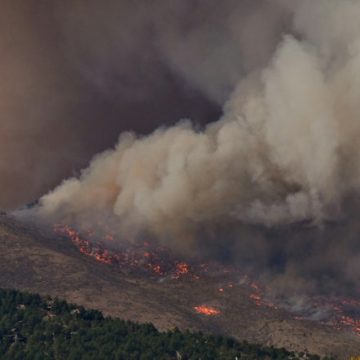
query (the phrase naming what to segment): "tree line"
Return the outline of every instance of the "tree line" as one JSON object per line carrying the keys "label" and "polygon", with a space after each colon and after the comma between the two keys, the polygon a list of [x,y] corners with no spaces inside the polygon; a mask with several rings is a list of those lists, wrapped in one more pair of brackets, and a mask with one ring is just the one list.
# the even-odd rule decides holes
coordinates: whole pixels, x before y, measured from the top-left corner
{"label": "tree line", "polygon": [[11,289],[0,289],[0,358],[6,360],[136,360],[212,360],[222,359],[226,360],[255,359],[300,359],[319,360],[320,356],[307,354],[297,354],[282,348],[266,347],[245,342],[238,342],[231,338],[187,331],[183,332],[176,328],[165,332],[160,332],[150,323],[142,324],[104,316],[100,311],[87,309],[56,298],[47,297]]}

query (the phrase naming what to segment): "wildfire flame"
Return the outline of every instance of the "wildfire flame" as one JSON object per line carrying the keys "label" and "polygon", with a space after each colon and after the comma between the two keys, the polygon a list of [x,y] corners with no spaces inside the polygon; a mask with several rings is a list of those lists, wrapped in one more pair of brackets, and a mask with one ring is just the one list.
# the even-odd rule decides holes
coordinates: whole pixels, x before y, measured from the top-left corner
{"label": "wildfire flame", "polygon": [[[205,263],[192,264],[174,259],[166,249],[159,247],[153,247],[151,243],[145,241],[139,246],[130,246],[123,250],[109,250],[101,244],[115,241],[115,236],[110,233],[104,235],[102,243],[88,240],[97,235],[97,231],[91,230],[86,232],[86,236],[82,235],[69,225],[56,224],[53,229],[57,235],[69,238],[82,254],[93,258],[97,261],[105,264],[138,271],[146,271],[156,276],[177,280],[185,277],[194,280],[199,280],[200,274],[205,276],[213,271],[209,269],[209,265]],[[328,318],[320,322],[338,329],[346,328],[360,337],[360,301],[352,299],[338,299],[321,298],[312,300],[314,309],[325,309],[328,314]],[[244,275],[238,285],[248,288],[250,301],[259,307],[266,307],[276,309],[283,308],[292,311],[285,305],[275,300],[271,301],[267,297],[268,289],[262,285],[251,280],[248,275]],[[220,315],[220,311],[212,306],[200,305],[193,308],[197,313],[207,316]],[[216,288],[214,294],[223,294],[234,287],[234,283],[228,283]],[[227,276],[239,276],[239,269],[231,269],[222,267],[220,272]],[[306,314],[296,312],[293,319],[304,320],[312,320]]]}
{"label": "wildfire flame", "polygon": [[[360,336],[360,302],[356,300],[352,299],[326,298],[320,297],[318,298],[309,299],[310,303],[307,311],[311,314],[298,314],[294,315],[294,319],[301,320],[313,320],[311,313],[315,313],[319,311],[325,312],[326,314],[322,320],[316,320],[326,325],[331,326],[337,329],[348,329],[355,335]],[[279,307],[265,297],[266,290],[259,285],[253,282],[250,286],[252,292],[249,296],[250,300],[257,306],[262,307],[270,307],[274,309],[277,309],[281,307],[291,311],[288,307],[280,304]]]}
{"label": "wildfire flame", "polygon": [[221,314],[219,313],[221,312],[217,309],[211,306],[205,305],[201,305],[199,306],[195,306],[194,309],[197,313],[207,316],[213,316]]}
{"label": "wildfire flame", "polygon": [[[69,238],[82,254],[91,257],[100,262],[110,265],[114,265],[128,269],[148,271],[157,276],[168,276],[174,279],[178,279],[185,276],[190,277],[195,280],[200,277],[194,274],[190,265],[183,261],[179,261],[172,259],[165,249],[160,247],[152,248],[149,242],[145,242],[139,246],[130,246],[124,250],[115,250],[111,251],[105,248],[101,243],[97,243],[89,240],[83,236],[69,225],[55,224],[54,229],[56,234]],[[103,238],[103,243],[107,243],[114,240],[114,234],[106,234]],[[87,236],[92,237],[96,231],[87,231]]]}

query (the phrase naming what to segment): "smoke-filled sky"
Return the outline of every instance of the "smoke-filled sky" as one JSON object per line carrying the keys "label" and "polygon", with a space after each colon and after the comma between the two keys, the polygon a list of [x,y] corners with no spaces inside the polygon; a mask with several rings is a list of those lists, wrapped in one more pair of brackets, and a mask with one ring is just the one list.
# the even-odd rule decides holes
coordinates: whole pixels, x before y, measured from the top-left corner
{"label": "smoke-filled sky", "polygon": [[273,51],[289,18],[287,12],[274,1],[239,1],[159,0],[151,1],[109,0],[105,1],[85,0],[66,1],[22,0],[15,1],[3,0],[0,11],[0,84],[1,132],[0,185],[2,189],[0,200],[0,208],[12,208],[37,198],[57,184],[62,179],[78,172],[98,152],[114,145],[123,130],[132,130],[142,134],[148,133],[160,126],[174,124],[182,118],[191,118],[199,127],[217,119],[221,113],[222,106],[241,78],[250,71],[265,64]]}
{"label": "smoke-filled sky", "polygon": [[[273,263],[292,279],[302,277],[305,262],[306,272],[328,274],[342,267],[340,278],[355,282],[359,277],[356,241],[352,233],[325,226],[328,221],[337,223],[346,219],[349,228],[354,229],[353,220],[360,183],[359,123],[360,66],[360,2],[356,0],[269,0],[107,1],[78,1],[4,3],[1,15],[1,44],[4,55],[1,59],[2,159],[0,167],[3,206],[15,206],[49,191],[55,184],[74,172],[78,175],[68,179],[41,199],[38,212],[46,217],[85,226],[100,214],[107,216],[120,235],[149,233],[172,246],[195,251],[200,238],[219,249],[228,240],[239,258],[267,267]],[[270,229],[305,222],[317,229],[310,233],[303,229],[286,242],[282,235],[257,234],[251,226],[255,225]],[[106,148],[110,149],[96,156],[79,177],[78,172],[95,153]],[[344,265],[339,254],[349,259]]]}

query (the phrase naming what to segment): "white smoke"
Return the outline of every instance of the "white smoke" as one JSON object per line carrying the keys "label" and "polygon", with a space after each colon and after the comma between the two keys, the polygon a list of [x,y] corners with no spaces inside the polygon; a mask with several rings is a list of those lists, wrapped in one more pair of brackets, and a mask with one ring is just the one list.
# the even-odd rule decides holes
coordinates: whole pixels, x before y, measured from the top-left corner
{"label": "white smoke", "polygon": [[[284,4],[293,16],[292,32],[284,35],[269,63],[260,70],[252,69],[242,76],[224,107],[223,116],[216,122],[209,125],[202,131],[196,131],[190,121],[182,121],[174,127],[159,129],[149,136],[139,137],[131,133],[121,134],[116,148],[97,155],[80,177],[66,180],[53,191],[41,198],[38,214],[46,218],[71,221],[81,225],[91,222],[94,214],[108,214],[113,218],[120,233],[134,233],[146,231],[164,239],[188,238],[199,229],[208,226],[242,223],[262,224],[270,226],[308,220],[318,223],[337,215],[345,195],[358,190],[360,183],[360,149],[357,144],[360,133],[360,22],[360,2],[349,0],[301,0],[292,5]],[[169,54],[175,66],[185,58],[175,58],[173,48]],[[227,57],[229,48],[218,48],[218,56]],[[213,74],[230,74],[219,68],[212,68]],[[193,47],[192,36],[186,46]],[[239,32],[238,37],[244,39],[244,34]],[[212,91],[213,97],[222,98]],[[203,76],[194,81],[203,81]],[[251,45],[256,50],[257,43]]]}

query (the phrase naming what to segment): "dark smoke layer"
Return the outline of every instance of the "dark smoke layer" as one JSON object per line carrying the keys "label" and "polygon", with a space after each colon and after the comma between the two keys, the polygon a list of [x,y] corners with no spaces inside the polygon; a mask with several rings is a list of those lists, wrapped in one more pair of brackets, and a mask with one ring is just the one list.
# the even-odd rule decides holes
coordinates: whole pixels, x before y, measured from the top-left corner
{"label": "dark smoke layer", "polygon": [[[62,22],[73,57],[71,63],[77,65],[84,78],[109,97],[123,91],[131,98],[147,99],[154,80],[154,92],[164,84],[162,66],[192,91],[224,109],[220,119],[200,127],[185,119],[172,126],[163,126],[146,136],[123,131],[115,148],[98,154],[80,175],[67,180],[42,198],[35,213],[43,219],[71,223],[83,229],[100,217],[105,217],[121,238],[137,238],[148,233],[174,249],[190,252],[209,252],[256,269],[264,277],[275,283],[277,289],[286,288],[331,291],[353,289],[359,277],[356,215],[360,180],[359,153],[357,142],[360,133],[358,95],[360,91],[360,48],[359,1],[329,0],[288,2],[272,1],[178,2],[158,1],[151,5],[142,2],[112,3],[99,9],[95,2],[84,8],[84,2],[77,1],[66,10]],[[94,13],[107,35],[106,39],[92,32]],[[128,67],[139,66],[141,77],[134,82],[127,78]],[[112,82],[113,75],[127,83]],[[150,68],[141,66],[143,61],[151,64]],[[117,47],[117,41],[122,41],[122,47]]]}

